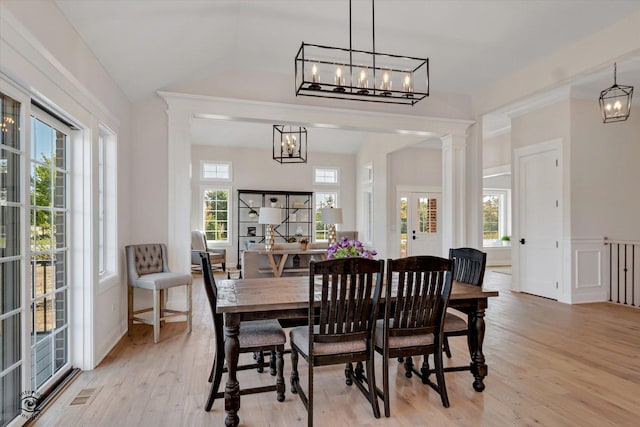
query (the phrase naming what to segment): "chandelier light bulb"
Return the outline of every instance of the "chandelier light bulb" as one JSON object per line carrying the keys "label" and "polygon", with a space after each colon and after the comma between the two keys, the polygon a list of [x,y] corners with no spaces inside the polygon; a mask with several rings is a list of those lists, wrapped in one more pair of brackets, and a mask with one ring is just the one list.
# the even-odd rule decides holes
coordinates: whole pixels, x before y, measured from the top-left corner
{"label": "chandelier light bulb", "polygon": [[313,64],[312,69],[312,81],[313,83],[317,83],[318,81],[317,69],[317,65],[315,64]]}

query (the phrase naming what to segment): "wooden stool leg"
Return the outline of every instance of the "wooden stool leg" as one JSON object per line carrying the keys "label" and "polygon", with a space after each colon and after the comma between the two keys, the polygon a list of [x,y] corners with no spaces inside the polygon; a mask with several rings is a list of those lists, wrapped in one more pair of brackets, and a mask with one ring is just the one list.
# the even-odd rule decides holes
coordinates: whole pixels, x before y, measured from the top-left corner
{"label": "wooden stool leg", "polygon": [[154,316],[153,325],[154,343],[158,343],[159,339],[161,311],[161,292],[157,290],[153,290],[153,318]]}

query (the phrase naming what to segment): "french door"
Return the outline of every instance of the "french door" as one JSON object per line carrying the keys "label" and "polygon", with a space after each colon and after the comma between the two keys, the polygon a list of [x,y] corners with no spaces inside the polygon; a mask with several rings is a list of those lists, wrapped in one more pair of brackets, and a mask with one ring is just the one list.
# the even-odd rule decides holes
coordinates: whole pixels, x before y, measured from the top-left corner
{"label": "french door", "polygon": [[441,207],[441,193],[427,192],[401,192],[399,199],[400,237],[400,256],[429,255],[441,256],[442,248],[442,238],[440,217]]}
{"label": "french door", "polygon": [[68,234],[69,142],[70,128],[29,104],[28,98],[0,93],[0,282],[0,397],[2,404],[0,419],[2,427],[23,414],[25,422],[34,412],[38,397],[70,369],[69,344],[69,277]]}

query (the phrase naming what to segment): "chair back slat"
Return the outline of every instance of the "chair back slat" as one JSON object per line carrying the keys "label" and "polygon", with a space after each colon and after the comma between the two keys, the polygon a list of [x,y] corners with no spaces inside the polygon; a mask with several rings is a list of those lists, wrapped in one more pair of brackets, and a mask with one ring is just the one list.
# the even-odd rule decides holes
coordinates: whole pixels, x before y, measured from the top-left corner
{"label": "chair back slat", "polygon": [[[384,262],[361,258],[344,258],[310,263],[310,292],[309,296],[310,306],[319,303],[319,317],[314,316],[314,310],[309,310],[309,322],[310,334],[315,342],[337,342],[356,339],[366,339],[370,334],[370,327],[374,313],[377,309],[384,268]],[[320,302],[315,301],[315,278],[321,276]],[[314,324],[318,327],[317,332],[312,329]]]}
{"label": "chair back slat", "polygon": [[454,267],[453,280],[460,282],[478,286],[482,286],[486,265],[486,253],[473,248],[452,248],[449,252],[449,258],[454,260]]}
{"label": "chair back slat", "polygon": [[[444,318],[444,313],[451,291],[451,274],[453,262],[443,258],[428,256],[416,256],[387,261],[387,283],[393,286],[386,286],[386,301],[394,300],[396,304],[385,304],[385,322],[389,322],[389,336],[404,336],[419,333],[431,333],[436,332]],[[395,287],[395,295],[392,294]]]}

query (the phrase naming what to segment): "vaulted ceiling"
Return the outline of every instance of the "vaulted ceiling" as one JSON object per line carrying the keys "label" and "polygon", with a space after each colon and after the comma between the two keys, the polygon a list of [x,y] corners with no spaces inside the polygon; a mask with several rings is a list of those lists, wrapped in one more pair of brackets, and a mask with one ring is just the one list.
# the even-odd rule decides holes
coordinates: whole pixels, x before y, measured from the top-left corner
{"label": "vaulted ceiling", "polygon": [[[160,90],[174,90],[202,80],[230,74],[279,78],[293,94],[294,57],[302,41],[332,46],[349,47],[349,2],[345,0],[261,0],[155,1],[121,0],[115,1],[55,0],[58,6],[132,103],[145,98]],[[640,11],[640,1],[606,0],[434,1],[378,0],[375,4],[375,39],[377,52],[430,57],[431,93],[436,94],[470,96],[545,57],[623,19],[626,14]],[[372,10],[370,0],[353,0],[353,47],[370,51],[372,38]],[[618,81],[640,87],[640,60],[618,65]],[[595,91],[596,100],[600,90],[611,84],[613,70],[603,70],[601,74],[579,82],[582,91]]]}

